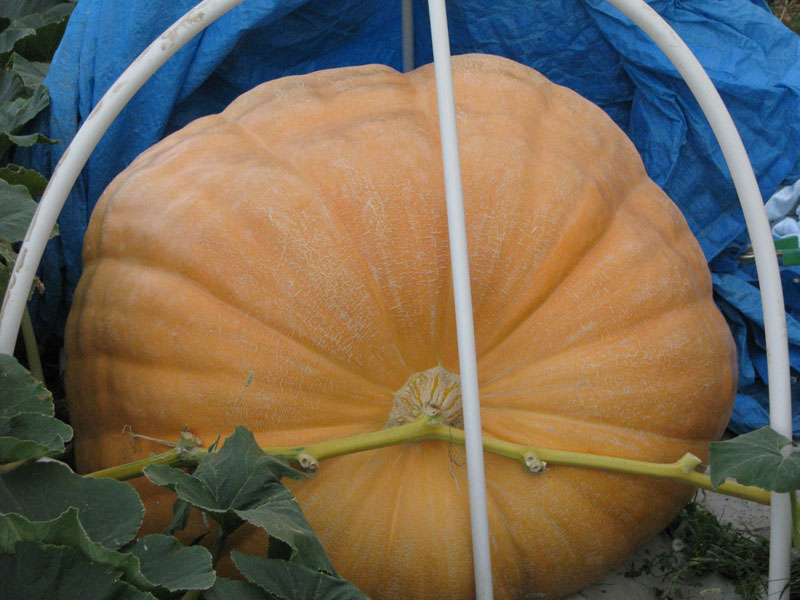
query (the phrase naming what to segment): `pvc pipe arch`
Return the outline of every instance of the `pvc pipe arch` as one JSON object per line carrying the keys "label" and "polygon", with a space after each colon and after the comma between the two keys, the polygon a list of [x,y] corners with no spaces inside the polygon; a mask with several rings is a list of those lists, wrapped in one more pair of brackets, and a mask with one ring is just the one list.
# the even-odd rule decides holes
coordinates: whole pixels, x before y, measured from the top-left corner
{"label": "pvc pipe arch", "polygon": [[[770,424],[779,433],[792,439],[790,374],[787,330],[782,286],[774,243],[763,201],[752,167],[737,129],[718,92],[697,59],[676,32],[643,0],[608,0],[644,31],[660,48],[682,76],[698,102],[720,145],[738,194],[753,248],[760,287],[766,336],[769,386]],[[768,579],[768,599],[788,598],[792,536],[791,508],[788,494],[772,493],[770,510],[770,565]]]}

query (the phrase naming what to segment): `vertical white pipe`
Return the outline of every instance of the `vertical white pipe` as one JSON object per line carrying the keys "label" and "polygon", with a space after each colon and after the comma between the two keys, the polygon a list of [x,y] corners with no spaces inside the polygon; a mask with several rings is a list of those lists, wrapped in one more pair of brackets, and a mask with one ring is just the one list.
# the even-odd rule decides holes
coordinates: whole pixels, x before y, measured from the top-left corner
{"label": "vertical white pipe", "polygon": [[158,38],[125,70],[92,111],[59,161],[39,203],[19,252],[0,311],[0,353],[9,354],[13,353],[25,305],[48,239],[66,199],[86,161],[109,126],[130,99],[162,64],[198,33],[244,0],[204,0],[177,21]]}
{"label": "vertical white pipe", "polygon": [[478,385],[477,366],[463,197],[448,30],[444,0],[429,0],[429,4],[445,184],[458,346],[464,422],[476,596],[478,600],[490,600],[493,596],[489,533]]}
{"label": "vertical white pipe", "polygon": [[411,71],[415,68],[414,51],[414,23],[413,0],[402,0],[401,9],[402,42],[403,68],[404,73]]}
{"label": "vertical white pipe", "polygon": [[[780,274],[771,231],[758,185],[745,149],[734,123],[715,87],[691,51],[672,28],[651,8],[642,0],[608,0],[642,29],[662,50],[683,77],[699,103],[721,147],[739,197],[753,248],[760,285],[767,346],[770,410],[770,423],[775,430],[789,438],[792,434],[789,356],[784,303]],[[788,598],[788,583],[790,575],[791,531],[791,514],[788,494],[772,494],[771,506],[770,560],[768,599]]]}

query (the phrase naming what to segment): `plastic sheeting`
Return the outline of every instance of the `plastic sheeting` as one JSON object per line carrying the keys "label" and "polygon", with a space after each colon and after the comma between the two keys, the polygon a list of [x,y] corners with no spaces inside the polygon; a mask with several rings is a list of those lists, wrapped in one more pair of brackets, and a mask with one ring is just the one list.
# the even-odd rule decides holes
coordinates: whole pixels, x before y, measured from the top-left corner
{"label": "plastic sheeting", "polygon": [[[752,272],[735,258],[746,244],[745,226],[731,180],[716,141],[689,90],[656,46],[614,7],[600,0],[542,0],[525,4],[515,0],[456,0],[448,3],[452,53],[481,52],[503,55],[537,69],[556,82],[570,87],[606,110],[638,146],[650,175],[679,205],[711,264],[719,303],[729,320],[739,348],[740,392],[731,427],[741,432],[766,424],[765,357],[760,302]],[[33,306],[38,331],[59,336],[81,268],[79,251],[91,210],[107,183],[143,150],[196,117],[221,110],[239,94],[268,79],[327,68],[378,62],[401,68],[400,3],[363,0],[249,0],[220,19],[176,54],[143,88],[120,115],[96,149],[69,198],[60,220],[61,236],[49,245],[40,272],[48,291]],[[800,170],[800,38],[784,27],[759,0],[654,0],[649,3],[680,34],[704,65],[728,106],[747,147],[764,197],[770,196],[782,183],[797,180]],[[145,47],[198,0],[80,0],[48,75],[51,97],[50,120],[42,128],[61,145],[36,147],[25,159],[49,174],[81,123],[116,78]],[[800,370],[800,327],[793,317],[800,309],[800,272],[787,268],[785,275],[793,369]],[[427,5],[415,1],[415,56],[418,66],[432,61]],[[800,430],[795,407],[795,435]]]}

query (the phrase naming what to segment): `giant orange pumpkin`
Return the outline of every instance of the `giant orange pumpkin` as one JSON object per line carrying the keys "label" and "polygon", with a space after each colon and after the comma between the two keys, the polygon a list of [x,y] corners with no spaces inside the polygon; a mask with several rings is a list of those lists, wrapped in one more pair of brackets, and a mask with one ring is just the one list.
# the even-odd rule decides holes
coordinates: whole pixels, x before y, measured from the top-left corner
{"label": "giant orange pumpkin", "polygon": [[[145,152],[110,185],[94,212],[85,240],[84,269],[67,330],[67,385],[79,467],[85,472],[130,461],[164,448],[123,434],[123,428],[155,438],[174,439],[184,425],[207,443],[243,423],[263,445],[297,445],[381,429],[389,420],[395,394],[411,376],[438,366],[457,374],[458,366],[433,68],[429,66],[404,76],[380,65],[331,70],[269,82],[243,95],[221,114],[199,119]],[[727,326],[712,302],[710,279],[703,256],[679,211],[647,175],[633,145],[600,109],[524,66],[494,56],[470,55],[453,61],[484,428],[486,434],[518,443],[656,461],[673,461],[688,451],[701,455],[726,426],[734,392],[735,350]],[[376,599],[460,599],[474,596],[467,491],[462,452],[446,443],[427,441],[326,460],[313,478],[290,485],[340,573]],[[640,477],[558,466],[533,476],[512,460],[485,455],[495,595],[502,600],[540,591],[556,598],[592,582],[669,522],[692,493],[688,486]],[[143,485],[151,529],[164,523],[172,499]]]}

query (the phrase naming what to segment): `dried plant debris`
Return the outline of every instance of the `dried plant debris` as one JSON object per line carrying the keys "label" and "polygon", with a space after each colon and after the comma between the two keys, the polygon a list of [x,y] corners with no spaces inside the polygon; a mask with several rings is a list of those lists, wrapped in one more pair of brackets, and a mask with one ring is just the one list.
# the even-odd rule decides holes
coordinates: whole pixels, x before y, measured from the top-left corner
{"label": "dried plant debris", "polygon": [[[671,549],[631,564],[625,575],[629,577],[637,577],[646,573],[657,578],[661,584],[654,589],[654,598],[667,600],[697,598],[702,593],[704,577],[715,574],[729,580],[736,593],[744,600],[759,600],[765,596],[769,559],[769,540],[763,536],[736,527],[730,523],[723,523],[710,511],[699,503],[691,502],[664,532],[672,539]],[[796,590],[800,582],[797,575],[800,570],[800,557],[794,555],[792,563],[793,578],[790,585]],[[792,600],[800,599],[799,590],[791,595]]]}

